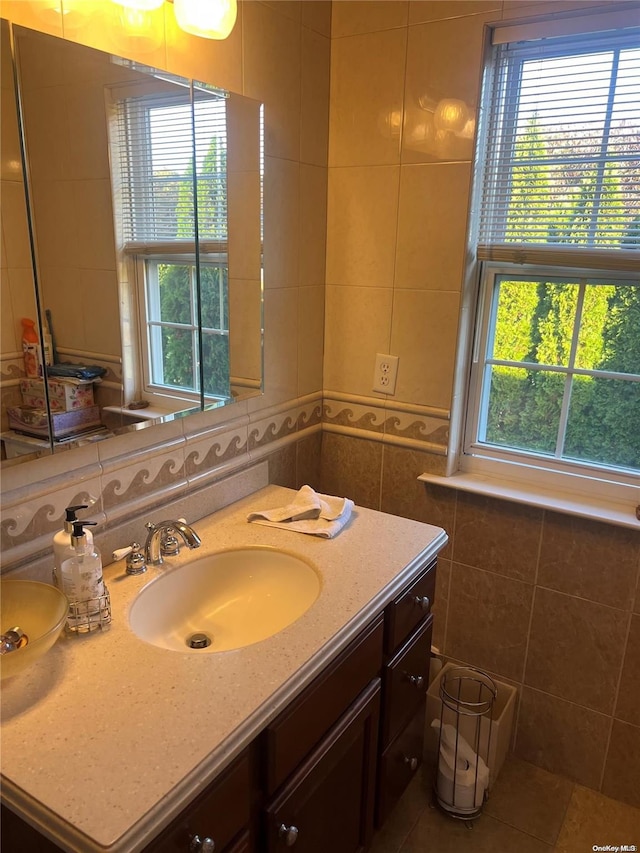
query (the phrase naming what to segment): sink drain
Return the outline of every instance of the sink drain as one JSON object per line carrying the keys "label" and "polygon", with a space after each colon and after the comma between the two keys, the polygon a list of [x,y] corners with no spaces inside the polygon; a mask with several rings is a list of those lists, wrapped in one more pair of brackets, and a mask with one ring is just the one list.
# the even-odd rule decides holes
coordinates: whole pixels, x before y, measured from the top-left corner
{"label": "sink drain", "polygon": [[207,634],[203,633],[195,633],[188,638],[186,642],[189,647],[193,649],[202,649],[207,647],[211,644],[212,640]]}

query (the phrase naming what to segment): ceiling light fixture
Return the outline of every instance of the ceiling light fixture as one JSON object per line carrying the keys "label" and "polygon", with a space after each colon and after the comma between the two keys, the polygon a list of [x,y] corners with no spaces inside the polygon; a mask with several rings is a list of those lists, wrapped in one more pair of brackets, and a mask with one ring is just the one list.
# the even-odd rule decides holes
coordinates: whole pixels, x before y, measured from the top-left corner
{"label": "ceiling light fixture", "polygon": [[[173,3],[176,20],[181,29],[186,32],[200,37],[219,40],[226,39],[230,34],[235,24],[237,16],[237,0],[168,0]],[[128,10],[140,12],[149,12],[160,8],[166,0],[114,0],[112,1]]]}
{"label": "ceiling light fixture", "polygon": [[184,31],[200,37],[220,40],[228,37],[232,30],[237,16],[237,0],[173,0],[176,19],[179,25]]}
{"label": "ceiling light fixture", "polygon": [[165,0],[113,0],[113,2],[128,9],[140,11],[152,11],[161,7],[164,1]]}
{"label": "ceiling light fixture", "polygon": [[457,99],[449,99],[445,98],[439,102],[435,110],[434,119],[436,128],[443,131],[452,131],[456,133],[462,130],[466,124],[469,116],[469,111],[465,102]]}

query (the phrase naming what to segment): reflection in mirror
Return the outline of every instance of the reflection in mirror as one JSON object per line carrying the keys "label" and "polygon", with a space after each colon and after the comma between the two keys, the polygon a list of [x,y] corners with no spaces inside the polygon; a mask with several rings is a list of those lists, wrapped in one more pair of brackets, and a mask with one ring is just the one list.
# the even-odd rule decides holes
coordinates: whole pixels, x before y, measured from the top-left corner
{"label": "reflection in mirror", "polygon": [[[52,364],[46,368],[46,376],[25,377],[25,359],[14,358],[21,377],[13,385],[21,400],[10,399],[3,380],[3,460],[31,450],[28,443],[38,441],[37,430],[24,421],[42,415],[42,444],[55,450],[80,442],[103,439],[126,428],[227,404],[262,391],[261,147],[262,105],[250,99],[20,27],[13,29],[38,302],[29,309],[41,326],[40,349],[52,340]],[[15,353],[19,330],[12,328],[12,346]],[[3,120],[5,115],[5,77],[3,64]]]}
{"label": "reflection in mirror", "polygon": [[[39,359],[35,363],[35,372],[28,351],[23,354],[23,318],[34,320],[38,318],[25,198],[24,176],[15,98],[15,84],[8,23],[2,19],[0,23],[0,40],[1,84],[0,88],[1,164],[0,214],[2,226],[1,277],[1,324],[0,398],[1,436],[11,436],[9,417],[22,403],[21,383],[31,374],[39,372]],[[46,453],[49,447],[48,420],[45,412],[43,440],[21,437],[15,432],[16,440],[14,444],[2,442],[2,459],[13,459],[36,450]],[[25,341],[26,349],[33,348],[33,342]],[[39,350],[37,339],[34,346]]]}

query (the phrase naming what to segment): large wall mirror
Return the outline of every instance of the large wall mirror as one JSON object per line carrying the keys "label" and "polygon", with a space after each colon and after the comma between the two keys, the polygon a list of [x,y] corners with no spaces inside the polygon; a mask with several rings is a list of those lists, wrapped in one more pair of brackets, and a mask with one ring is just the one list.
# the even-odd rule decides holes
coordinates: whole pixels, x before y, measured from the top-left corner
{"label": "large wall mirror", "polygon": [[2,146],[3,298],[2,357],[2,464],[10,464],[153,423],[237,401],[262,391],[262,107],[258,102],[221,89],[2,21]]}

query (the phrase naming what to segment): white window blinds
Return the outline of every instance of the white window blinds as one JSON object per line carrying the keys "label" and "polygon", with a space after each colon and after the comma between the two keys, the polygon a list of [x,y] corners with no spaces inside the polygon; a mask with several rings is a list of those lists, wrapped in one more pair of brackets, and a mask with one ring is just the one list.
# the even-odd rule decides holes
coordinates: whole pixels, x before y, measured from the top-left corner
{"label": "white window blinds", "polygon": [[603,34],[494,45],[494,57],[485,86],[483,168],[479,209],[479,258],[534,263],[552,257],[555,262],[576,264],[577,253],[583,265],[601,266],[605,254],[609,268],[616,253],[628,265],[629,252],[640,251],[640,28]]}
{"label": "white window blinds", "polygon": [[[116,147],[119,170],[119,215],[121,236],[124,243],[169,243],[175,241],[194,241],[196,229],[200,240],[227,241],[227,148],[226,99],[219,94],[195,88],[180,95],[148,94],[119,100],[116,105],[117,140]],[[196,186],[198,204],[195,212],[194,195]]]}

